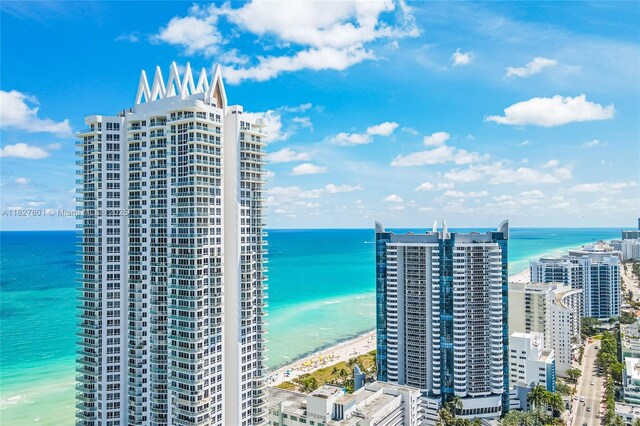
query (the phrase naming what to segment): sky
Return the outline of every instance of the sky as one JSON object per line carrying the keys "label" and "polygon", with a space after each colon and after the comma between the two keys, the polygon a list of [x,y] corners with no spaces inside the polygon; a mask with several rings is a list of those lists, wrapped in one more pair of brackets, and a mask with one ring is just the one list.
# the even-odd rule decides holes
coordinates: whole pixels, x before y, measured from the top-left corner
{"label": "sky", "polygon": [[74,210],[76,181],[75,132],[85,127],[84,115],[112,115],[134,104],[141,69],[151,76],[159,65],[167,78],[171,61],[197,69],[221,66],[229,102],[268,119],[268,228],[368,228],[377,220],[390,227],[429,227],[437,218],[454,227],[491,227],[508,218],[514,227],[632,227],[640,214],[640,3],[636,2],[402,2],[398,1],[198,3],[182,2],[4,2],[0,3],[1,22],[0,101],[0,229],[74,229],[76,220],[60,212]]}

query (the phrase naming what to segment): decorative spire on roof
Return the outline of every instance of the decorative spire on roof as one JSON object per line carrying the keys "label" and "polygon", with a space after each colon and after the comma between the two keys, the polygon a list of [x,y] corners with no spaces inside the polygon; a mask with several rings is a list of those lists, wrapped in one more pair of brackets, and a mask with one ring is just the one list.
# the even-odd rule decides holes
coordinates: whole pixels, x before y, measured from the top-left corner
{"label": "decorative spire on roof", "polygon": [[152,85],[150,90],[145,70],[141,72],[140,80],[136,97],[136,104],[152,102],[156,100],[170,97],[179,96],[183,99],[191,95],[201,93],[205,93],[205,102],[214,104],[220,108],[225,108],[227,104],[226,94],[222,80],[220,66],[215,65],[213,77],[210,83],[207,77],[207,73],[204,67],[201,69],[197,84],[194,81],[191,66],[189,62],[187,62],[184,73],[181,79],[176,62],[172,62],[170,69],[170,74],[166,86],[159,65],[156,69]]}

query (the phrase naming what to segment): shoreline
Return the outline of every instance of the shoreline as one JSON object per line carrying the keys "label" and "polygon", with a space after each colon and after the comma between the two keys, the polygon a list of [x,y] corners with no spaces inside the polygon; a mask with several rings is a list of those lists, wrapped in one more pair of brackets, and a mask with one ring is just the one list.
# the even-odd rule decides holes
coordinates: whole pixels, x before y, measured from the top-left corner
{"label": "shoreline", "polygon": [[[331,346],[325,348],[319,349],[308,355],[303,356],[293,361],[270,372],[266,378],[268,386],[276,386],[287,381],[291,381],[304,374],[310,373],[329,366],[334,365],[352,358],[372,351],[376,349],[376,341],[375,330],[371,330],[356,337],[339,342]],[[530,279],[530,272],[528,268],[519,272],[509,275],[508,282],[528,282]]]}

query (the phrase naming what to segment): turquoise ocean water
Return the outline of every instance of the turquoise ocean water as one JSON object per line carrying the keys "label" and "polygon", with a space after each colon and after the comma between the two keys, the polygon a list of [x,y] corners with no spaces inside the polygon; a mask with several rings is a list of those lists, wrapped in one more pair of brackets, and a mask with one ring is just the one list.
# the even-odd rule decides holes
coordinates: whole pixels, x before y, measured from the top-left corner
{"label": "turquoise ocean water", "polygon": [[[75,277],[75,237],[73,231],[51,231],[47,232],[0,232],[0,423],[4,425],[74,425]],[[269,230],[269,347],[269,364],[273,367],[287,363],[310,352],[373,329],[375,325],[374,280],[374,233],[368,229],[346,230]],[[529,259],[543,254],[556,253],[595,240],[619,238],[621,228],[589,229],[515,229],[511,230],[509,247],[510,274],[527,268]]]}

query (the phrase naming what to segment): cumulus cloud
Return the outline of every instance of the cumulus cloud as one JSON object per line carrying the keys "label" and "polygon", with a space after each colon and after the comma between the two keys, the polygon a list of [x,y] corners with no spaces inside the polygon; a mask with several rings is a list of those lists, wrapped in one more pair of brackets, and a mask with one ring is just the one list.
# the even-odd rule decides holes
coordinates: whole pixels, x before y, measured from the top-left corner
{"label": "cumulus cloud", "polygon": [[415,152],[405,155],[399,155],[391,162],[391,166],[398,167],[407,167],[428,165],[441,164],[449,162],[453,162],[456,164],[466,164],[476,162],[488,158],[488,156],[458,148],[443,145],[437,148],[430,150]]}
{"label": "cumulus cloud", "polygon": [[254,121],[260,118],[265,119],[267,124],[265,129],[267,133],[267,140],[269,143],[274,142],[283,141],[289,138],[293,133],[293,131],[283,129],[282,116],[280,110],[268,110],[263,112],[245,112],[244,115],[249,121]]}
{"label": "cumulus cloud", "polygon": [[473,52],[461,52],[459,48],[453,54],[451,58],[452,62],[454,66],[464,66],[469,65],[473,58]]}
{"label": "cumulus cloud", "polygon": [[398,123],[394,122],[385,122],[380,124],[369,127],[366,132],[367,134],[371,135],[390,136],[398,126]]}
{"label": "cumulus cloud", "polygon": [[341,132],[329,139],[330,142],[338,145],[345,146],[367,144],[372,142],[372,136],[390,136],[398,126],[398,123],[392,122],[385,122],[368,127],[364,133],[351,133]]}
{"label": "cumulus cloud", "polygon": [[523,67],[507,67],[506,77],[520,77],[524,78],[532,75],[540,73],[543,69],[551,67],[555,67],[557,64],[557,60],[541,57],[537,57]]}
{"label": "cumulus cloud", "polygon": [[162,28],[158,34],[152,37],[152,41],[165,43],[180,46],[187,55],[202,54],[208,57],[213,55],[219,52],[219,46],[222,42],[222,38],[216,26],[220,12],[214,5],[206,8],[202,8],[197,5],[193,5],[189,10],[189,15],[185,17],[175,17],[169,21],[166,27]]}
{"label": "cumulus cloud", "polygon": [[431,135],[423,137],[423,141],[424,145],[429,146],[439,146],[444,144],[450,137],[449,133],[445,132],[436,132]]}
{"label": "cumulus cloud", "polygon": [[544,168],[553,168],[558,166],[560,161],[553,159],[546,162],[546,163],[541,166]]}
{"label": "cumulus cloud", "polygon": [[439,183],[434,185],[433,183],[429,182],[424,182],[414,189],[419,192],[421,192],[432,191],[446,189],[453,189],[455,186],[455,184],[448,182],[441,182]]}
{"label": "cumulus cloud", "polygon": [[292,53],[288,54],[255,57],[255,62],[230,48],[216,58],[225,65],[223,71],[226,81],[233,84],[246,80],[264,81],[284,73],[305,69],[322,70],[326,69],[343,70],[362,61],[376,58],[373,43],[381,41],[393,42],[406,37],[414,37],[419,34],[411,9],[402,1],[377,0],[366,2],[274,2],[252,1],[235,8],[230,2],[219,7],[214,4],[207,7],[194,6],[189,9],[187,16],[174,18],[151,40],[181,47],[188,54],[200,54],[207,56],[219,53],[223,45],[229,44],[231,40],[224,40],[217,27],[219,19],[225,18],[234,32],[252,34],[264,44],[274,44],[266,48],[285,47]]}
{"label": "cumulus cloud", "polygon": [[324,167],[319,166],[311,163],[305,163],[295,166],[292,170],[292,175],[299,175],[320,174],[324,173],[328,170]]}
{"label": "cumulus cloud", "polygon": [[466,192],[451,190],[446,190],[442,195],[443,197],[452,198],[479,198],[488,196],[488,191],[481,191],[473,192],[475,191]]}
{"label": "cumulus cloud", "polygon": [[336,185],[331,183],[324,186],[324,187],[308,190],[304,190],[298,186],[278,187],[274,187],[267,190],[271,204],[279,202],[286,202],[297,199],[316,199],[328,194],[348,193],[365,189],[360,185],[347,185],[349,184]]}
{"label": "cumulus cloud", "polygon": [[617,193],[624,189],[637,187],[638,185],[637,181],[619,182],[609,182],[605,181],[605,182],[579,184],[572,187],[571,190],[575,192],[586,193],[595,193],[600,192]]}
{"label": "cumulus cloud", "polygon": [[510,183],[519,184],[557,183],[572,178],[572,171],[567,167],[553,167],[544,172],[540,170],[528,167],[522,167],[514,168],[508,167],[502,162],[499,161],[492,164],[478,165],[473,165],[465,169],[454,169],[445,173],[444,177],[449,180],[455,182],[471,182],[483,180],[487,180],[491,185],[508,184]]}
{"label": "cumulus cloud", "polygon": [[35,160],[47,158],[50,154],[44,149],[40,147],[29,145],[25,143],[19,143],[12,145],[7,145],[0,149],[0,158],[7,158],[11,157],[18,158]]}
{"label": "cumulus cloud", "polygon": [[269,161],[276,163],[282,163],[300,161],[308,161],[312,158],[309,153],[301,152],[296,152],[289,148],[285,148],[269,154],[268,157]]}
{"label": "cumulus cloud", "polygon": [[48,118],[42,119],[38,117],[39,105],[37,98],[27,95],[15,90],[7,92],[5,91],[0,91],[0,129],[14,129],[34,133],[41,132],[46,133],[50,133],[58,137],[71,137],[73,134],[68,119],[58,122]]}
{"label": "cumulus cloud", "polygon": [[573,98],[556,95],[552,98],[533,98],[527,101],[519,102],[504,109],[504,116],[488,116],[485,121],[492,121],[500,124],[515,125],[533,125],[545,127],[553,127],[575,122],[613,119],[615,112],[614,106],[610,105],[606,107],[586,100],[585,94]]}
{"label": "cumulus cloud", "polygon": [[590,148],[601,145],[602,143],[598,139],[594,139],[591,141],[589,141],[582,144],[582,146],[586,148]]}
{"label": "cumulus cloud", "polygon": [[401,203],[403,202],[403,199],[399,196],[396,194],[391,194],[381,200],[384,202]]}
{"label": "cumulus cloud", "polygon": [[30,179],[23,177],[19,177],[15,179],[15,183],[21,185],[27,185],[30,181]]}

